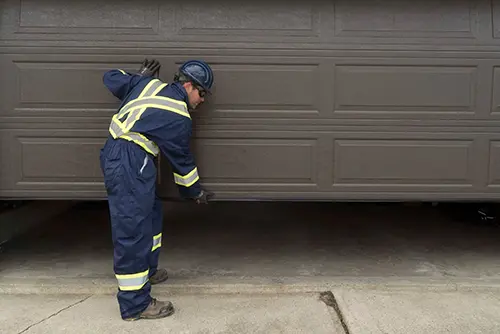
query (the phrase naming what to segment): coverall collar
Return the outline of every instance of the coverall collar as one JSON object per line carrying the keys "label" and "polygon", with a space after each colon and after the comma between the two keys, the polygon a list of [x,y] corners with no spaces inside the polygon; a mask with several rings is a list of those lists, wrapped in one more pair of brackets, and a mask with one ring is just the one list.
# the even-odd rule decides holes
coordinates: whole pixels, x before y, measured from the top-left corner
{"label": "coverall collar", "polygon": [[183,85],[177,82],[174,82],[172,85],[175,92],[179,94],[179,98],[183,101],[185,102],[189,109],[192,109],[189,103],[188,96],[186,89],[183,86]]}

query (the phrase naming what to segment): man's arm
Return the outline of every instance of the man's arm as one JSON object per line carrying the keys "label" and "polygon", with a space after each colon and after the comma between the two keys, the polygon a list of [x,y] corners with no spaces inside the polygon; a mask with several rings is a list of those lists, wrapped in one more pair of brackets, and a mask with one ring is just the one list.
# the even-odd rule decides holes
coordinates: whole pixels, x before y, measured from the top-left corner
{"label": "man's arm", "polygon": [[120,69],[116,69],[108,71],[104,74],[103,79],[103,83],[114,96],[121,100],[123,100],[128,94],[139,82],[145,78],[137,74],[132,74],[124,71]]}
{"label": "man's arm", "polygon": [[162,152],[168,159],[172,165],[174,176],[174,180],[178,187],[180,195],[185,198],[193,199],[203,194],[199,179],[198,170],[192,153],[189,146],[191,131],[188,123],[183,120],[179,120],[175,125],[175,128],[169,131],[175,131],[175,135],[171,137],[169,141],[155,140]]}
{"label": "man's arm", "polygon": [[132,74],[120,69],[117,69],[106,72],[103,77],[103,83],[110,91],[114,96],[121,100],[123,100],[129,93],[141,80],[158,74],[161,66],[159,62],[154,59],[150,61],[145,58],[137,74]]}

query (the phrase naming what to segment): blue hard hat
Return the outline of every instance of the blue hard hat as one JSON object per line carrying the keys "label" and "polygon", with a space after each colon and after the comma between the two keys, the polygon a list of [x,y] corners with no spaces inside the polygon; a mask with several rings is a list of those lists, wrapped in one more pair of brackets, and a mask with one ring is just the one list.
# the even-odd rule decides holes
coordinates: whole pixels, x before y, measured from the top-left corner
{"label": "blue hard hat", "polygon": [[197,60],[190,60],[181,65],[179,71],[192,80],[197,84],[202,87],[205,91],[210,92],[214,80],[214,76],[212,70],[208,64],[203,61]]}

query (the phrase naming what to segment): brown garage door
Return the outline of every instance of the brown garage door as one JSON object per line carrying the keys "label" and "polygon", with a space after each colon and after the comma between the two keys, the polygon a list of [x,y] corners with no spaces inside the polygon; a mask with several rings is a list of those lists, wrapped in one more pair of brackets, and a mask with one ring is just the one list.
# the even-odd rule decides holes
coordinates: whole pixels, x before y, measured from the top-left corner
{"label": "brown garage door", "polygon": [[[99,150],[107,135],[107,125],[118,104],[102,84],[102,73],[111,68],[136,69],[144,55],[157,57],[163,64],[161,77],[169,81],[177,66],[186,59],[200,57],[213,64],[216,76],[215,96],[195,118],[193,145],[204,186],[215,191],[220,199],[423,199],[500,199],[500,1],[377,1],[319,0],[295,2],[279,0],[260,2],[219,0],[209,1],[94,1],[5,0],[1,2],[0,33],[0,157],[1,161],[0,196],[28,198],[105,198],[98,158]],[[161,194],[172,193],[170,175],[162,161]]]}

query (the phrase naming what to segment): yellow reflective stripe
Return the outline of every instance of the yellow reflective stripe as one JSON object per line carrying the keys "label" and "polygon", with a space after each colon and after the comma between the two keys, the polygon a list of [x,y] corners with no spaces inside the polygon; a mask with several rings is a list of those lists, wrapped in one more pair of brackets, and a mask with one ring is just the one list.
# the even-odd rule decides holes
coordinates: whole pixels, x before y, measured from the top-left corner
{"label": "yellow reflective stripe", "polygon": [[[153,99],[152,103],[145,103],[145,104],[134,107],[131,111],[136,110],[142,108],[155,108],[173,112],[181,115],[188,118],[191,118],[189,113],[188,112],[181,109],[173,108],[161,103],[161,101],[154,101]],[[158,97],[156,98],[151,98],[154,99],[158,99]]]}
{"label": "yellow reflective stripe", "polygon": [[137,278],[141,277],[146,276],[149,274],[149,269],[146,270],[142,272],[131,274],[115,274],[116,278],[119,279],[124,279]]}
{"label": "yellow reflective stripe", "polygon": [[109,131],[112,136],[112,137],[116,139],[117,137],[117,136],[113,128],[112,129],[112,125],[110,125],[109,130]]}
{"label": "yellow reflective stripe", "polygon": [[118,281],[119,289],[123,291],[132,291],[141,289],[147,282],[149,278],[149,269],[143,272],[132,274],[115,274]]}
{"label": "yellow reflective stripe", "polygon": [[[132,128],[136,121],[140,119],[140,117],[148,107],[147,105],[142,105],[145,98],[153,97],[163,89],[168,84],[162,83],[159,80],[155,79],[148,84],[141,93],[138,98],[132,101],[122,108],[120,112],[120,118],[125,114],[129,113],[129,115],[124,122],[124,132],[128,131]],[[138,111],[136,109],[142,107],[142,109]]]}
{"label": "yellow reflective stripe", "polygon": [[128,116],[126,121],[124,123],[125,128],[125,132],[129,131],[140,118],[142,114],[146,111],[147,107],[143,107],[142,109],[138,110],[137,109],[130,112],[129,116]]}
{"label": "yellow reflective stripe", "polygon": [[131,133],[124,134],[118,137],[134,142],[140,146],[149,153],[155,156],[159,153],[159,150],[156,144],[155,144],[142,135],[138,133],[133,132]]}
{"label": "yellow reflective stripe", "polygon": [[[134,103],[137,99],[130,101],[116,114],[112,116],[112,121],[114,121],[116,125],[120,128],[121,132],[124,133],[128,132],[126,126],[119,120],[129,112],[128,107]],[[155,93],[163,84],[157,79],[153,79],[155,80],[150,81],[142,91],[139,97],[148,97]],[[113,136],[115,138],[120,136],[120,131],[112,131],[116,134],[111,133]]]}
{"label": "yellow reflective stripe", "polygon": [[[137,110],[130,107],[135,104],[130,104],[126,108],[122,109],[122,114],[130,113],[126,120],[124,121],[125,125],[124,126],[125,132],[129,131],[144,112],[148,108],[145,105],[139,112],[131,113]],[[133,101],[136,101],[145,97],[149,97],[154,96],[160,92],[168,84],[162,84],[159,80],[155,79],[147,85],[137,99]]]}
{"label": "yellow reflective stripe", "polygon": [[[120,130],[124,132],[126,128],[125,127],[121,121],[119,119],[119,115],[115,114],[112,118],[112,123],[114,123],[119,129],[116,130]],[[118,136],[118,133],[117,134]]]}
{"label": "yellow reflective stripe", "polygon": [[127,75],[128,75],[126,72],[120,69],[118,69],[122,74]]}
{"label": "yellow reflective stripe", "polygon": [[[159,150],[155,143],[151,141],[147,138],[141,134],[137,133],[130,133],[126,126],[119,120],[120,114],[116,114],[112,116],[112,121],[109,128],[109,131],[114,138],[122,138],[133,142],[139,145],[146,151],[151,154],[155,156],[159,153]],[[156,90],[162,85],[160,81],[156,80],[155,82],[150,83],[144,90],[143,88],[143,93],[149,94],[154,92]]]}
{"label": "yellow reflective stripe", "polygon": [[166,105],[171,104],[172,109],[173,108],[180,108],[185,111],[187,111],[187,106],[185,102],[162,96],[144,96],[130,101],[122,108],[130,107],[131,104],[134,103],[138,102],[143,101],[150,98],[159,101],[161,101],[162,105],[164,102],[163,102],[164,100]]}
{"label": "yellow reflective stripe", "polygon": [[129,112],[128,108],[138,100],[149,97],[154,96],[158,90],[158,88],[162,86],[163,85],[161,81],[157,79],[153,79],[155,80],[150,81],[143,89],[138,97],[138,98],[131,100],[124,106],[123,106],[117,114],[119,119],[120,118],[121,118]]}
{"label": "yellow reflective stripe", "polygon": [[163,88],[167,86],[167,85],[168,84],[164,83],[162,84],[153,92],[152,96],[156,96]]}
{"label": "yellow reflective stripe", "polygon": [[152,96],[148,97],[144,97],[133,100],[125,105],[120,112],[120,117],[129,112],[138,108],[147,108],[150,104],[157,108],[171,111],[176,112],[186,117],[190,118],[188,111],[187,106],[185,102],[180,102],[176,100],[165,97],[157,96]]}
{"label": "yellow reflective stripe", "polygon": [[155,156],[159,153],[159,149],[157,145],[142,134],[134,132],[129,132],[125,133],[120,127],[120,123],[116,122],[112,122],[109,128],[109,131],[114,138],[122,138],[133,142],[139,145],[149,153]]}
{"label": "yellow reflective stripe", "polygon": [[162,96],[154,96],[154,99],[162,100],[170,102],[177,105],[184,110],[187,111],[187,106],[185,102],[181,101],[166,97]]}
{"label": "yellow reflective stripe", "polygon": [[121,127],[121,123],[113,118],[108,129],[112,136],[116,139],[119,135],[123,133],[123,129]]}
{"label": "yellow reflective stripe", "polygon": [[162,243],[161,245],[162,237],[162,233],[159,234],[153,237],[153,241],[152,252],[161,247]]}
{"label": "yellow reflective stripe", "polygon": [[[146,110],[151,107],[166,110],[177,113],[183,116],[190,118],[186,103],[169,98],[154,96],[168,85],[157,79],[153,79],[142,90],[138,98],[130,101],[123,107],[121,108],[119,112],[112,116],[112,120],[109,127],[109,131],[113,138],[122,138],[136,143],[149,153],[155,156],[159,155],[159,149],[157,145],[146,137],[141,134],[130,131]],[[124,119],[123,123],[120,119]]]}
{"label": "yellow reflective stripe", "polygon": [[174,173],[174,175],[175,183],[183,186],[188,187],[192,186],[195,182],[199,180],[199,177],[198,172],[196,166],[191,172],[184,176],[178,175],[180,174]]}
{"label": "yellow reflective stripe", "polygon": [[[138,98],[142,98],[142,97],[154,95],[151,93],[154,92],[156,90],[156,86],[161,82],[157,79],[153,79],[148,83],[142,91]],[[153,88],[151,87],[154,86]]]}
{"label": "yellow reflective stripe", "polygon": [[129,114],[127,118],[123,123],[125,127],[124,132],[130,131],[135,124],[140,118],[147,108],[156,108],[165,110],[173,112],[181,115],[185,117],[190,118],[189,113],[178,109],[174,109],[170,107],[164,105],[148,103],[149,104],[140,105],[128,110]]}

